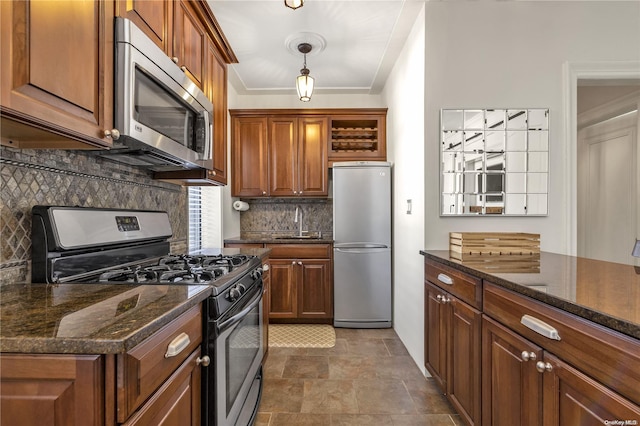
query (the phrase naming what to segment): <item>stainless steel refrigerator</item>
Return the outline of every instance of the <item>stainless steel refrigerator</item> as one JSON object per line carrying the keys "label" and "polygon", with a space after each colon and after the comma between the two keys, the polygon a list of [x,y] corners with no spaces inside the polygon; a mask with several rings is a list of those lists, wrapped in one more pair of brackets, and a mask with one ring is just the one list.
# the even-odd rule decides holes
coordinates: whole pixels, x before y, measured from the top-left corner
{"label": "stainless steel refrigerator", "polygon": [[334,326],[350,328],[387,328],[392,326],[391,241],[391,164],[387,162],[362,162],[339,162],[333,164],[333,223],[334,253]]}

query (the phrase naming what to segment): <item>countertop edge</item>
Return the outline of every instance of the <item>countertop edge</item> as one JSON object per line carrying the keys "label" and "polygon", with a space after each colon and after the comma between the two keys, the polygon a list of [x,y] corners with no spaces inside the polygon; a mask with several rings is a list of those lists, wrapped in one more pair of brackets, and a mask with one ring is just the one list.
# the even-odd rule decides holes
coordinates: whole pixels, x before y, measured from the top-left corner
{"label": "countertop edge", "polygon": [[[0,353],[60,354],[74,354],[78,355],[97,354],[114,354],[123,353],[131,349],[149,337],[174,320],[179,316],[211,295],[212,289],[208,287],[197,293],[181,304],[150,321],[121,339],[97,339],[89,337],[83,338],[67,338],[53,337],[49,338],[27,337],[1,337],[0,342]],[[84,346],[88,349],[83,350]]]}
{"label": "countertop edge", "polygon": [[640,339],[640,326],[630,322],[603,313],[558,297],[537,291],[512,282],[496,276],[450,260],[421,249],[419,253],[427,258],[440,262],[474,276],[518,293],[577,316],[636,339]]}

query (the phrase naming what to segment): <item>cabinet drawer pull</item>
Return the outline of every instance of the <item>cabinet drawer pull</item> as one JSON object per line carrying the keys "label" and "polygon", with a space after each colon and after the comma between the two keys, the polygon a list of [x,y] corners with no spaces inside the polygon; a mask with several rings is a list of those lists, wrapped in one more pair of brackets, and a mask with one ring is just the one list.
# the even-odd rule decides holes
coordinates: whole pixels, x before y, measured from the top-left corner
{"label": "cabinet drawer pull", "polygon": [[441,282],[448,285],[453,285],[453,279],[446,275],[447,274],[439,273],[437,279]]}
{"label": "cabinet drawer pull", "polygon": [[183,332],[172,340],[168,345],[167,350],[165,354],[165,358],[173,357],[179,354],[183,350],[189,346],[190,340],[189,336]]}
{"label": "cabinet drawer pull", "polygon": [[541,335],[550,339],[557,340],[561,340],[557,330],[553,327],[546,323],[532,316],[527,315],[523,315],[521,319],[521,324],[535,332]]}

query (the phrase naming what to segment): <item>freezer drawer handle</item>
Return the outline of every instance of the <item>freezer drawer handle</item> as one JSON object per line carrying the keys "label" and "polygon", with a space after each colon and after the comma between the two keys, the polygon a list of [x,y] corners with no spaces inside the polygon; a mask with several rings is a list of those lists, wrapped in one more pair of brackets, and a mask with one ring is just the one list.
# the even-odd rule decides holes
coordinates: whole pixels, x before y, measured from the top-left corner
{"label": "freezer drawer handle", "polygon": [[188,335],[183,332],[171,341],[168,346],[165,354],[165,358],[168,358],[176,356],[190,344],[190,339]]}
{"label": "freezer drawer handle", "polygon": [[437,279],[441,282],[448,285],[453,285],[453,279],[446,275],[447,274],[439,273]]}
{"label": "freezer drawer handle", "polygon": [[561,340],[557,330],[550,325],[532,316],[527,315],[523,315],[521,319],[521,324],[535,332],[541,335],[550,339],[557,340]]}

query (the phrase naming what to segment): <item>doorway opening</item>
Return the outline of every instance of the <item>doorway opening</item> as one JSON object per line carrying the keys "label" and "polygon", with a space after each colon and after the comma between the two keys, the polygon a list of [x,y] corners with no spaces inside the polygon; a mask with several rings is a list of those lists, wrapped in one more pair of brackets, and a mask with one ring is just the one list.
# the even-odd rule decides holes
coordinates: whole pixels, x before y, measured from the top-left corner
{"label": "doorway opening", "polygon": [[640,79],[600,78],[596,79],[578,78],[576,82],[576,134],[574,155],[576,167],[576,212],[575,216],[576,238],[576,252],[577,256],[627,264],[640,264],[631,254],[636,238],[640,236],[640,177],[638,141],[640,122],[638,111],[640,104]]}

